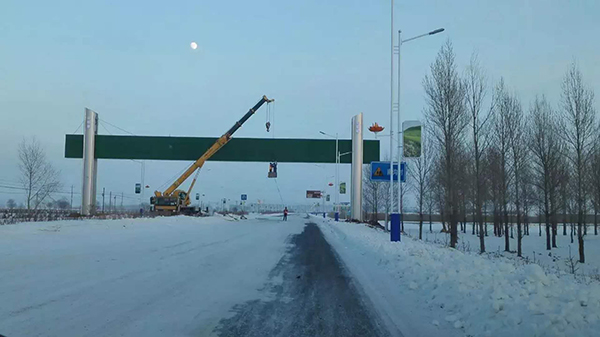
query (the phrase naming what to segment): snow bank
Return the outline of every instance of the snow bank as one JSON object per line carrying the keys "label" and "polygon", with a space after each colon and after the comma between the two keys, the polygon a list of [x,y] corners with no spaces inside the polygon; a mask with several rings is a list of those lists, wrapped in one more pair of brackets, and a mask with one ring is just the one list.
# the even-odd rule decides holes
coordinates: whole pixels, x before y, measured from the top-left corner
{"label": "snow bank", "polygon": [[[395,311],[387,314],[397,327],[407,336],[419,335],[424,336],[435,335],[434,329],[439,329],[437,334],[445,330],[442,335],[503,336],[597,336],[600,329],[600,284],[582,285],[570,276],[557,277],[553,274],[547,274],[539,265],[533,264],[520,265],[506,259],[491,258],[474,254],[469,254],[403,237],[401,243],[389,242],[389,234],[358,224],[334,222],[320,219],[319,223],[326,237],[352,271],[369,275],[369,277],[358,277],[359,281],[376,304]],[[419,325],[430,325],[420,330]]]}

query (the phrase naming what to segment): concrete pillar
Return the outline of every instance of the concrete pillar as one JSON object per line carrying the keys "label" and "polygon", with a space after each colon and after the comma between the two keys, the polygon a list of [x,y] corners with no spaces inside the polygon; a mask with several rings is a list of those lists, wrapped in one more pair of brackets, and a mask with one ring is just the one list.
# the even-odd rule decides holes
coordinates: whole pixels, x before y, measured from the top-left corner
{"label": "concrete pillar", "polygon": [[83,149],[83,169],[82,200],[81,215],[93,215],[96,211],[96,191],[97,169],[97,160],[95,157],[95,139],[98,129],[98,116],[96,112],[86,108],[85,111],[85,123]]}
{"label": "concrete pillar", "polygon": [[351,133],[352,137],[352,155],[351,178],[352,183],[351,186],[351,218],[362,221],[362,177],[363,169],[362,171],[363,159],[363,114],[361,113],[352,118],[352,129]]}

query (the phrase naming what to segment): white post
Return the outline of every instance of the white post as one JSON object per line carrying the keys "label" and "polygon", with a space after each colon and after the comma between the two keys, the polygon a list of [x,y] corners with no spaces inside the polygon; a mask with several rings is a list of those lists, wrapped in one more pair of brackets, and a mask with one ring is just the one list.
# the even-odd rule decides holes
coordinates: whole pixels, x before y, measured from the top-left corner
{"label": "white post", "polygon": [[97,126],[98,116],[96,112],[86,108],[85,111],[85,126],[84,133],[83,156],[83,173],[82,196],[82,202],[81,211],[82,215],[95,215],[96,201],[97,159],[95,157],[95,138],[98,129]]}
{"label": "white post", "polygon": [[336,191],[335,198],[335,208],[334,212],[338,212],[339,213],[339,166],[340,159],[339,144],[339,136],[337,132],[336,135],[336,169],[335,167],[336,174],[336,178],[335,187]]}
{"label": "white post", "polygon": [[351,189],[351,218],[362,222],[362,176],[363,154],[363,114],[360,113],[352,118],[352,151],[351,178],[352,182]]}
{"label": "white post", "polygon": [[[390,213],[393,213],[394,202],[393,183],[393,103],[394,99],[393,94],[394,66],[393,68],[394,56],[394,2],[395,1],[391,0],[391,52],[390,85],[390,153],[390,186],[389,190],[390,198]],[[386,220],[386,229],[389,230],[388,226],[388,222]]]}
{"label": "white post", "polygon": [[403,156],[402,149],[403,143],[402,139],[403,133],[401,122],[401,52],[402,42],[401,29],[398,32],[398,77],[397,96],[398,104],[397,121],[398,137],[397,141],[398,147],[397,146],[398,169],[398,194],[397,199],[398,207],[398,211],[400,215],[400,220],[402,224],[402,216],[403,212],[402,207],[402,191],[403,187],[400,174],[401,164],[403,160]]}

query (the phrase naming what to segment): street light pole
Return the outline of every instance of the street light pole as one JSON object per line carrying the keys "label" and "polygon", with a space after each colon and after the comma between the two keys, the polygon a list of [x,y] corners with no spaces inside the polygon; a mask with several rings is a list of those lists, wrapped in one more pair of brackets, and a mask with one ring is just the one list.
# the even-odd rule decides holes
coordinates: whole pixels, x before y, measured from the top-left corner
{"label": "street light pole", "polygon": [[339,140],[338,133],[336,133],[336,155],[335,184],[335,193],[336,191],[335,197],[336,195],[335,202],[335,213],[337,213],[337,216],[333,215],[335,219],[339,219],[339,169],[340,159],[339,144]]}
{"label": "street light pole", "polygon": [[[402,34],[400,29],[398,32],[398,86],[397,91],[398,100],[397,123],[398,133],[397,145],[398,167],[398,182],[399,184],[397,200],[398,206],[398,211],[400,215],[400,222],[403,223],[403,205],[402,188],[403,190],[400,174],[401,164],[403,160],[402,143],[402,134],[403,132],[401,124],[401,50],[402,44],[419,38],[443,32],[445,28],[440,28],[408,39],[402,40]],[[393,133],[390,129],[390,134],[394,134]]]}
{"label": "street light pole", "polygon": [[[394,17],[394,2],[395,1],[391,0],[391,55],[390,59],[391,63],[390,74],[390,187],[389,191],[390,197],[390,214],[393,213],[394,200],[393,185],[393,119],[393,105],[394,99],[393,95],[394,77]],[[386,220],[386,230],[388,230],[388,223]]]}
{"label": "street light pole", "polygon": [[398,176],[398,194],[397,198],[398,206],[398,212],[400,216],[400,227],[402,231],[403,215],[403,208],[402,191],[403,187],[401,179],[401,167],[403,159],[402,146],[402,132],[403,132],[401,124],[401,109],[400,105],[401,101],[401,54],[402,40],[401,29],[398,32],[398,74],[397,97],[398,101],[397,120],[397,129],[398,135],[397,140]]}

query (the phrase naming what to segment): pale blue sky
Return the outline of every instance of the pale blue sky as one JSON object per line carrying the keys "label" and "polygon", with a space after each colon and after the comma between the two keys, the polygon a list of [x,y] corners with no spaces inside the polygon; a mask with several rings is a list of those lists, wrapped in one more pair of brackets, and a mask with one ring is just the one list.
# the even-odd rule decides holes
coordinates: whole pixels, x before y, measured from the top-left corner
{"label": "pale blue sky", "polygon": [[[16,145],[21,138],[36,135],[43,143],[51,160],[61,169],[66,191],[73,185],[78,193],[81,187],[81,161],[63,158],[64,134],[73,132],[81,122],[85,106],[97,111],[101,118],[138,135],[220,136],[264,94],[276,99],[274,128],[276,137],[319,138],[319,129],[349,137],[351,116],[363,111],[365,124],[375,122],[389,126],[389,70],[390,44],[389,1],[179,1],[171,3],[160,1],[4,1],[0,13],[0,158],[0,182],[17,182]],[[510,87],[519,94],[526,108],[535,94],[546,94],[552,103],[557,103],[561,78],[571,60],[577,60],[586,81],[598,94],[600,87],[599,1],[396,1],[396,26],[407,38],[443,26],[446,32],[403,45],[402,103],[403,119],[421,119],[424,101],[421,82],[443,41],[452,39],[461,71],[475,50],[492,82],[503,76]],[[208,163],[197,186],[213,201],[223,197],[238,199],[240,193],[248,193],[250,200],[280,201],[273,181],[266,178],[267,163]],[[333,166],[319,167],[309,164],[281,164],[279,183],[285,203],[304,202],[304,190],[322,188],[327,176],[334,174]],[[139,165],[130,161],[99,161],[98,187],[133,195],[133,184],[139,180]],[[153,188],[165,182],[187,163],[179,162],[147,162],[145,182]],[[265,116],[262,110],[235,135],[239,137],[271,137],[264,131]],[[15,196],[0,188],[0,203]],[[342,181],[349,181],[349,165],[342,169]],[[195,52],[188,47],[192,40],[200,45]],[[382,150],[388,151],[384,140]]]}

